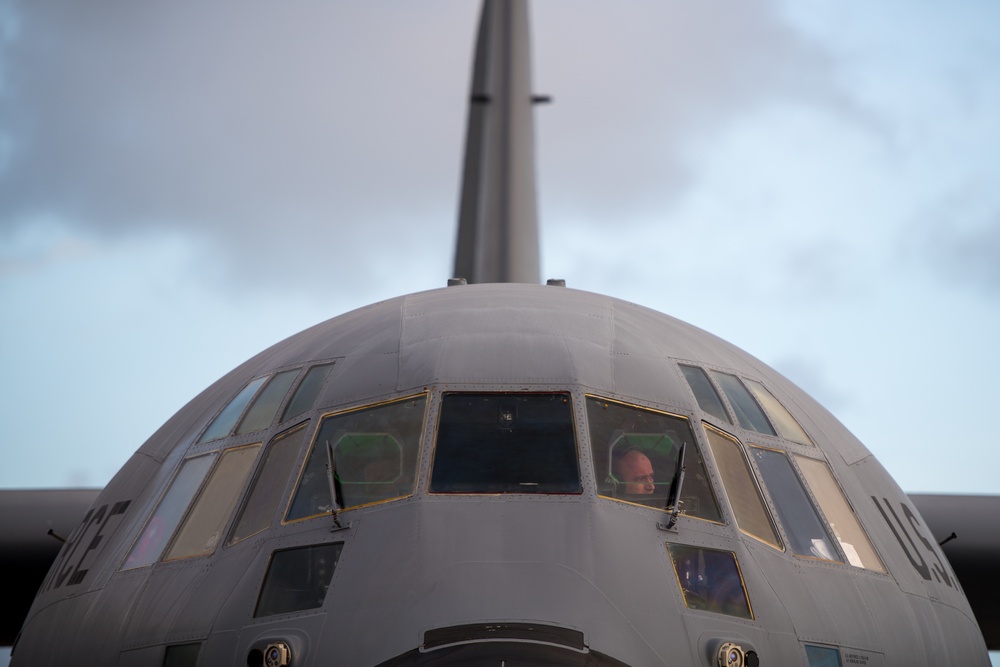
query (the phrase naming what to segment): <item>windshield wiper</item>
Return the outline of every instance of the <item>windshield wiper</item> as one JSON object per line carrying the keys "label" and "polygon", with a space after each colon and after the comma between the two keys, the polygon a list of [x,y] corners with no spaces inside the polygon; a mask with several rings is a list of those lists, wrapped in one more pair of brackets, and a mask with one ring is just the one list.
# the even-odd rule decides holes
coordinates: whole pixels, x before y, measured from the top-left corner
{"label": "windshield wiper", "polygon": [[332,531],[342,530],[351,526],[343,526],[339,518],[339,513],[342,508],[342,490],[340,481],[337,477],[334,462],[334,458],[333,449],[328,439],[325,443],[328,462],[326,466],[328,474],[328,480],[331,502],[330,512],[335,525]]}
{"label": "windshield wiper", "polygon": [[660,529],[667,530],[672,530],[678,519],[680,512],[680,503],[679,499],[684,479],[685,471],[685,456],[687,444],[684,440],[679,449],[677,466],[671,483],[670,490],[664,509],[670,513],[670,517],[666,523],[658,523],[657,525]]}

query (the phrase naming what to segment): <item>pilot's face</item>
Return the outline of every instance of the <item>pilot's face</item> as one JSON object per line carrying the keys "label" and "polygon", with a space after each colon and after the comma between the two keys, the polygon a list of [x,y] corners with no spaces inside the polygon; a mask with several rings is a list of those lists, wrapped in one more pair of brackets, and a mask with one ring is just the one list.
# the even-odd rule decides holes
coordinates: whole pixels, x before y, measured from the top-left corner
{"label": "pilot's face", "polygon": [[627,453],[621,461],[618,478],[624,482],[624,493],[631,495],[652,494],[654,490],[654,472],[650,461],[647,456],[638,451],[634,450]]}

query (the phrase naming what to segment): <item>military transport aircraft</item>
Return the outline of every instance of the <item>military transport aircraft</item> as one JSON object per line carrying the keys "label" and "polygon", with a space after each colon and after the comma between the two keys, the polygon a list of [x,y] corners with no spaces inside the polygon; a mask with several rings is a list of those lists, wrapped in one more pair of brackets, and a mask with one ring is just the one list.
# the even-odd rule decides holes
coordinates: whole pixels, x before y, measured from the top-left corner
{"label": "military transport aircraft", "polygon": [[982,529],[998,511],[995,498],[906,496],[870,452],[826,410],[772,368],[713,335],[642,306],[540,280],[535,197],[532,106],[545,100],[531,91],[526,0],[485,0],[476,48],[454,277],[444,288],[383,301],[323,322],[267,349],[230,372],[190,402],[149,439],[102,491],[41,496],[12,491],[2,499],[7,514],[17,505],[16,555],[41,561],[31,529],[53,513],[77,506],[84,517],[75,527],[51,526],[65,541],[41,582],[24,579],[37,593],[14,646],[13,665],[230,666],[577,665],[602,666],[987,665],[987,646],[1000,646],[993,564],[999,538]]}

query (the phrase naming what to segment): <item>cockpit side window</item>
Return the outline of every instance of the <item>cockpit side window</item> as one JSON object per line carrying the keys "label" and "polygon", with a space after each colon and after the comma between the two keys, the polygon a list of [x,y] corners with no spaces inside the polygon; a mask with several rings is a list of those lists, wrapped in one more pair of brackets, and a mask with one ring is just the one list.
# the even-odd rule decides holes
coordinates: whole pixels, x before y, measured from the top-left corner
{"label": "cockpit side window", "polygon": [[228,436],[250,401],[268,378],[264,376],[253,380],[249,383],[233,398],[213,421],[199,439],[199,443],[207,442]]}
{"label": "cockpit side window", "polygon": [[821,461],[802,456],[796,455],[795,460],[801,470],[809,488],[818,502],[832,529],[841,548],[851,565],[885,573],[885,569],[877,553],[871,544],[848,501],[827,464]]}
{"label": "cockpit side window", "polygon": [[787,456],[784,452],[752,446],[750,450],[790,542],[790,547],[796,555],[831,561],[841,561],[833,541]]}
{"label": "cockpit side window", "polygon": [[683,418],[652,410],[624,404],[597,397],[587,396],[587,408],[591,445],[599,494],[607,497],[664,509],[676,475],[680,446],[685,443],[685,475],[679,498],[680,507],[685,515],[717,522],[722,521],[718,504],[710,484],[701,453],[693,436],[689,422]]}
{"label": "cockpit side window", "polygon": [[[424,421],[426,394],[372,407],[357,409],[324,417],[315,438],[285,518],[286,522],[309,518],[326,514],[336,505],[341,510],[408,496],[413,494],[421,433]],[[332,462],[332,478],[329,468]]]}
{"label": "cockpit side window", "polygon": [[697,367],[679,364],[680,368],[692,391],[701,409],[710,415],[726,423],[732,423],[730,418],[718,394],[704,370]]}
{"label": "cockpit side window", "polygon": [[281,421],[286,421],[312,408],[334,363],[328,363],[314,366],[308,370],[306,374],[295,391],[285,410]]}
{"label": "cockpit side window", "polygon": [[779,437],[801,444],[808,445],[813,444],[800,425],[777,399],[759,382],[747,379],[745,383],[759,403],[767,413]]}
{"label": "cockpit side window", "polygon": [[216,457],[215,455],[204,455],[185,460],[133,547],[121,568],[125,570],[149,565],[159,560],[166,545],[185,513]]}
{"label": "cockpit side window", "polygon": [[269,444],[265,455],[265,459],[253,483],[236,521],[229,544],[234,544],[266,529],[270,524],[283,491],[286,487],[297,454],[306,433],[308,422],[274,437]]}
{"label": "cockpit side window", "polygon": [[712,370],[712,375],[725,394],[735,413],[740,426],[749,430],[768,435],[777,435],[768,419],[756,401],[737,376]]}
{"label": "cockpit side window", "polygon": [[443,394],[430,487],[431,493],[582,493],[571,398],[568,393],[449,393]]}
{"label": "cockpit side window", "polygon": [[299,372],[299,369],[276,373],[255,399],[239,425],[236,432],[238,434],[248,433],[265,429],[270,426],[279,407]]}
{"label": "cockpit side window", "polygon": [[163,559],[170,560],[212,554],[222,540],[225,527],[231,516],[256,459],[261,444],[232,448],[223,452]]}
{"label": "cockpit side window", "polygon": [[716,463],[738,524],[742,531],[780,549],[781,543],[762,498],[748,463],[737,440],[705,423],[705,428]]}

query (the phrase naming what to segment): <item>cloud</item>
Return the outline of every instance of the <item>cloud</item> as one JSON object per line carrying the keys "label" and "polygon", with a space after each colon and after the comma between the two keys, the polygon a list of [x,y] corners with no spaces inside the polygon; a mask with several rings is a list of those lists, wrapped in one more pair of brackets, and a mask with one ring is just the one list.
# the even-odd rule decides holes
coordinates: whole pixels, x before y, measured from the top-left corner
{"label": "cloud", "polygon": [[[383,281],[385,272],[419,271],[450,264],[468,76],[477,6],[463,1],[364,3],[127,3],[99,0],[86,5],[16,3],[1,47],[4,66],[0,112],[0,229],[20,228],[39,216],[53,216],[108,236],[159,228],[199,235],[212,244],[218,263],[213,270],[239,282],[263,281],[319,291],[358,280]],[[541,110],[542,190],[557,209],[575,211],[586,220],[623,220],[642,208],[670,206],[697,177],[680,156],[685,143],[755,106],[777,98],[831,99],[827,60],[820,49],[797,36],[770,2],[759,0],[720,11],[703,3],[537,3],[533,8],[539,86],[557,97],[555,106]]]}
{"label": "cloud", "polygon": [[93,240],[77,235],[67,234],[65,229],[49,220],[33,220],[32,225],[0,233],[0,278],[43,271],[58,263],[83,260],[96,254],[97,246]]}
{"label": "cloud", "polygon": [[857,297],[872,278],[872,270],[862,262],[853,248],[840,238],[817,238],[804,245],[793,247],[782,260],[779,293],[796,302],[810,304],[823,303]]}
{"label": "cloud", "polygon": [[1000,200],[980,177],[956,187],[931,203],[903,229],[899,252],[903,260],[929,272],[945,285],[962,288],[970,288],[983,295],[994,298],[1000,296]]}
{"label": "cloud", "polygon": [[551,26],[545,34],[536,29],[538,80],[547,93],[555,94],[555,106],[540,110],[542,183],[546,196],[581,220],[621,223],[649,210],[669,208],[694,185],[697,175],[684,155],[707,137],[717,136],[727,125],[761,105],[790,100],[832,105],[839,96],[832,81],[832,64],[822,48],[801,38],[782,18],[775,3],[761,0],[721,8],[711,3],[645,3],[634,1],[581,9],[574,3],[539,3],[534,7],[541,27]]}
{"label": "cloud", "polygon": [[848,410],[852,405],[851,396],[833,385],[827,371],[819,362],[799,357],[787,356],[777,360],[771,365],[797,385],[831,412],[837,413]]}
{"label": "cloud", "polygon": [[[8,75],[0,110],[10,166],[0,179],[0,227],[25,227],[40,216],[60,218],[108,236],[165,228],[199,234],[214,245],[218,262],[239,282],[267,273],[268,279],[298,285],[362,276],[375,265],[354,260],[360,250],[383,245],[386,231],[368,224],[381,219],[398,229],[453,210],[437,211],[441,200],[450,203],[455,185],[452,163],[458,164],[461,98],[442,100],[466,75],[465,56],[437,43],[437,34],[471,33],[473,14],[446,2],[393,15],[390,5],[364,12],[335,3],[304,3],[292,8],[263,3],[154,4],[141,6],[104,1],[84,9],[60,4],[24,3],[18,7],[21,28],[2,54]],[[438,153],[425,138],[446,136]],[[449,219],[437,234],[451,235]]]}
{"label": "cloud", "polygon": [[995,297],[1000,296],[1000,209],[981,219],[969,229],[950,232],[939,230],[928,233],[926,250],[929,260],[947,280],[972,285],[984,293]]}

